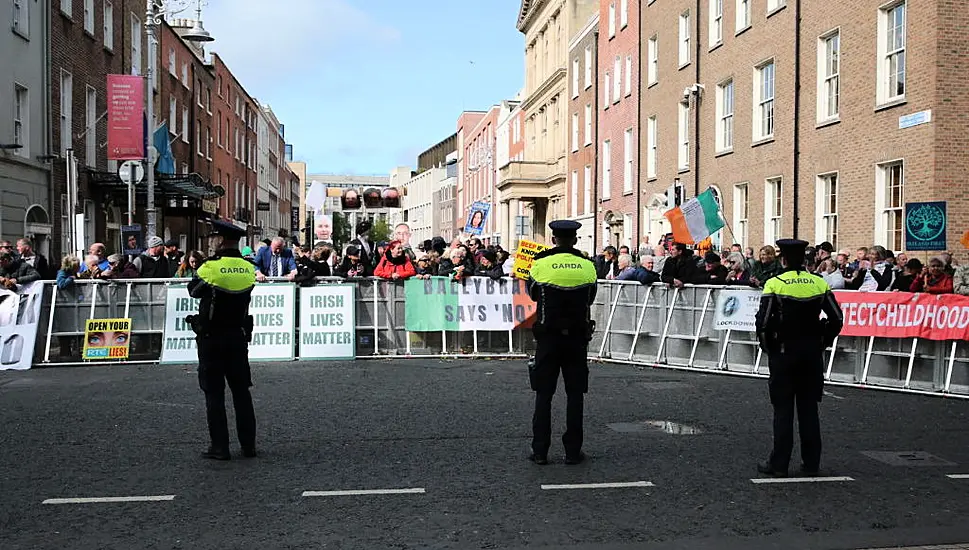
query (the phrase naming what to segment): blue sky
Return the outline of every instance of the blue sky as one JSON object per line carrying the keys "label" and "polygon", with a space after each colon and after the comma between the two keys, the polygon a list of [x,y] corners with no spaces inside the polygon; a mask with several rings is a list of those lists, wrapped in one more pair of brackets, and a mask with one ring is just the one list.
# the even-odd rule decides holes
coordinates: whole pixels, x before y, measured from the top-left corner
{"label": "blue sky", "polygon": [[[513,98],[523,85],[523,36],[514,28],[521,0],[234,0],[209,0],[203,9],[203,23],[216,39],[208,48],[220,54],[251,95],[270,106],[285,125],[287,142],[293,143],[295,160],[307,161],[309,173],[388,174],[394,166],[415,166],[417,154],[453,133],[461,110],[484,110],[504,99]],[[194,17],[186,11],[180,17]]]}

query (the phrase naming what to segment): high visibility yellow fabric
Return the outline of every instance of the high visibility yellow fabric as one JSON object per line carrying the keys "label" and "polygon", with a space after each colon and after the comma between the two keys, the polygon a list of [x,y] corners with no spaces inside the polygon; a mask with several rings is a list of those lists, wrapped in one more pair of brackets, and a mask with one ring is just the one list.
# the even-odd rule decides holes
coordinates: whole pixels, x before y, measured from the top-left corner
{"label": "high visibility yellow fabric", "polygon": [[763,295],[774,295],[801,300],[816,298],[830,291],[829,286],[822,277],[803,271],[787,271],[769,279],[766,283],[763,291]]}
{"label": "high visibility yellow fabric", "polygon": [[561,288],[574,288],[592,284],[596,284],[597,278],[594,264],[589,260],[570,254],[553,254],[539,259],[534,262],[531,269],[530,276],[535,283],[554,286]]}
{"label": "high visibility yellow fabric", "polygon": [[243,292],[253,287],[255,283],[255,268],[251,263],[241,257],[221,257],[204,262],[197,272],[198,277],[211,286],[227,292]]}

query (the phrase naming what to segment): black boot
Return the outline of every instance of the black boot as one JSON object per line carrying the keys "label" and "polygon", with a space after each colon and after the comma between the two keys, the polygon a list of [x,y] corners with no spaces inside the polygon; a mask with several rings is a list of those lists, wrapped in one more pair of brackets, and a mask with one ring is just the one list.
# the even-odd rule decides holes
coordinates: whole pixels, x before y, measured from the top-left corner
{"label": "black boot", "polygon": [[202,454],[203,458],[214,460],[227,461],[231,459],[231,454],[227,448],[218,448],[211,445],[208,450]]}

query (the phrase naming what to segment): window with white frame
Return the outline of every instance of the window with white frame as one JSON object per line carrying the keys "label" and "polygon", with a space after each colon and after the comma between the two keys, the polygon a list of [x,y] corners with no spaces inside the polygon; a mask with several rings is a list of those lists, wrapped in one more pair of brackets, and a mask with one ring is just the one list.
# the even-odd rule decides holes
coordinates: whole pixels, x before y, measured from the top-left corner
{"label": "window with white frame", "polygon": [[624,95],[628,97],[632,95],[632,56],[628,54],[625,60],[624,87]]}
{"label": "window with white frame", "polygon": [[181,75],[181,79],[184,87],[188,88],[188,62],[183,62],[182,66]]}
{"label": "window with white frame", "polygon": [[73,78],[71,73],[61,69],[60,78],[60,152],[62,157],[65,155],[67,150],[73,148],[72,123],[72,94]]}
{"label": "window with white frame", "polygon": [[584,69],[584,88],[589,89],[593,83],[593,62],[592,49],[591,45],[585,48],[584,61],[585,62]]}
{"label": "window with white frame", "polygon": [[690,48],[691,31],[690,26],[690,14],[688,10],[679,16],[679,42],[678,61],[681,68],[689,64],[691,59]]}
{"label": "window with white frame", "polygon": [[592,202],[592,166],[587,164],[584,168],[583,179],[583,214],[590,214],[592,211],[591,200]]}
{"label": "window with white frame", "polygon": [[620,0],[620,28],[622,29],[628,26],[629,12],[629,0]]}
{"label": "window with white frame", "polygon": [[203,146],[202,137],[201,124],[196,120],[196,133],[197,153],[199,156],[203,156]]}
{"label": "window with white frame", "polygon": [[678,169],[684,170],[689,168],[689,146],[690,142],[689,135],[689,103],[685,101],[678,104]]}
{"label": "window with white frame", "polygon": [[623,176],[623,192],[626,194],[633,192],[633,161],[635,149],[633,141],[633,129],[629,128],[624,131]]}
{"label": "window with white frame", "polygon": [[617,103],[621,100],[622,84],[621,80],[622,66],[622,57],[617,55],[614,61],[614,73],[615,77],[613,83],[613,102]]}
{"label": "window with white frame", "polygon": [[818,44],[818,82],[817,86],[818,108],[817,118],[819,122],[835,119],[839,116],[840,88],[840,31],[835,31],[821,37]]}
{"label": "window with white frame", "polygon": [[592,124],[593,120],[592,111],[592,104],[586,104],[584,114],[585,115],[584,122],[584,145],[586,146],[591,145],[592,141]]}
{"label": "window with white frame", "polygon": [[113,50],[113,31],[114,25],[113,4],[111,0],[104,0],[103,5],[103,29],[104,37],[103,39],[104,47],[109,50]]}
{"label": "window with white frame", "polygon": [[732,79],[722,83],[717,86],[716,94],[716,114],[717,118],[716,151],[721,152],[732,150],[733,144],[734,91],[734,84]]}
{"label": "window with white frame", "polygon": [[878,55],[877,76],[878,80],[877,93],[877,100],[879,104],[900,100],[905,97],[906,85],[906,3],[903,1],[880,9],[878,16]]}
{"label": "window with white frame", "polygon": [[220,148],[224,148],[223,137],[223,121],[222,117],[221,112],[217,112],[217,119],[218,123],[217,128],[217,143]]}
{"label": "window with white frame", "polygon": [[572,117],[571,126],[571,149],[573,152],[577,152],[579,148],[579,113],[573,113]]}
{"label": "window with white frame", "polygon": [[651,86],[657,82],[658,74],[658,36],[654,36],[650,38],[649,37],[647,49],[648,60],[647,75],[647,82],[648,86]]}
{"label": "window with white frame", "polygon": [[612,82],[610,73],[606,72],[604,79],[603,99],[604,99],[603,109],[608,109],[610,103],[610,94],[612,87]]}
{"label": "window with white frame", "polygon": [[579,175],[577,170],[573,170],[571,173],[571,185],[570,200],[571,216],[574,218],[578,216],[579,190],[578,191],[579,181]]}
{"label": "window with white frame", "polygon": [[771,178],[766,181],[764,198],[765,202],[764,210],[765,214],[765,243],[773,243],[780,239],[782,235],[783,191],[781,178]]}
{"label": "window with white frame", "polygon": [[602,151],[602,183],[601,198],[604,200],[609,200],[611,196],[611,175],[612,171],[611,152],[611,140],[607,140],[603,142]]}
{"label": "window with white frame", "polygon": [[709,43],[711,47],[721,43],[723,38],[723,0],[709,0]]}
{"label": "window with white frame", "polygon": [[876,193],[875,198],[876,220],[876,228],[875,241],[889,249],[897,251],[903,249],[904,241],[904,202],[905,198],[904,187],[904,164],[901,160],[878,165],[876,171]]}
{"label": "window with white frame", "polygon": [[177,98],[171,95],[169,105],[169,131],[171,135],[177,135],[178,115]]}
{"label": "window with white frame", "polygon": [[579,63],[579,58],[574,58],[572,65],[572,97],[577,98],[579,94],[579,72],[580,68]]}
{"label": "window with white frame", "polygon": [[85,161],[87,166],[92,167],[96,167],[97,143],[97,135],[96,126],[98,117],[97,110],[97,98],[96,89],[90,86],[86,86],[85,117]]}
{"label": "window with white frame", "polygon": [[174,48],[170,48],[168,55],[168,65],[170,74],[177,77],[177,70],[176,53]]}
{"label": "window with white frame", "polygon": [[786,0],[767,0],[767,10],[768,14],[778,10],[786,5]]}
{"label": "window with white frame", "polygon": [[735,23],[735,31],[739,33],[751,26],[751,4],[752,0],[736,0]]}
{"label": "window with white frame", "polygon": [[211,146],[212,142],[211,133],[211,127],[207,126],[205,134],[205,155],[208,160],[211,160]]}
{"label": "window with white frame", "polygon": [[837,249],[838,229],[838,173],[818,175],[816,183],[816,242],[829,242]]}
{"label": "window with white frame", "polygon": [[13,6],[12,27],[13,31],[24,37],[29,37],[29,0],[13,0]]}
{"label": "window with white frame", "polygon": [[755,68],[754,73],[754,87],[755,91],[754,98],[755,103],[753,117],[753,138],[755,142],[773,137],[774,127],[774,78],[775,68],[774,61],[772,60]]}
{"label": "window with white frame", "polygon": [[615,2],[611,2],[608,8],[608,34],[609,38],[613,38],[616,33],[616,6]]}
{"label": "window with white frame", "polygon": [[188,143],[189,141],[190,128],[189,123],[189,111],[188,107],[183,106],[182,111],[181,138],[184,143]]}
{"label": "window with white frame", "polygon": [[130,24],[131,56],[130,62],[132,75],[142,75],[142,30],[141,21],[133,14],[131,14]]}
{"label": "window with white frame", "polygon": [[655,178],[657,173],[657,154],[658,140],[657,117],[654,115],[648,118],[647,123],[647,177],[651,178]]}
{"label": "window with white frame", "polygon": [[22,147],[13,151],[14,154],[28,159],[30,155],[29,148],[29,92],[27,88],[18,84],[14,84],[14,116],[13,120],[14,134],[14,143]]}
{"label": "window with white frame", "polygon": [[95,24],[94,0],[84,0],[83,7],[83,27],[86,32],[92,35],[94,34]]}
{"label": "window with white frame", "polygon": [[733,200],[733,207],[734,233],[740,244],[747,246],[749,239],[749,204],[748,183],[734,185]]}
{"label": "window with white frame", "polygon": [[623,216],[623,233],[622,244],[628,247],[631,247],[633,243],[632,234],[633,228],[632,217],[632,213],[625,213]]}
{"label": "window with white frame", "polygon": [[65,16],[71,17],[72,15],[73,0],[60,0],[60,10]]}
{"label": "window with white frame", "polygon": [[240,134],[238,126],[235,130],[235,156],[236,160],[240,160],[240,156],[242,151],[242,144],[240,140]]}

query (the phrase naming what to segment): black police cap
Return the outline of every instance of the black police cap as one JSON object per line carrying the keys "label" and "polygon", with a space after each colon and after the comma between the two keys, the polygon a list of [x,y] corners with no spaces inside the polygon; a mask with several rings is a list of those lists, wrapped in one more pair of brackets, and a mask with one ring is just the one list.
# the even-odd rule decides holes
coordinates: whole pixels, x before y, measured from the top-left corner
{"label": "black police cap", "polygon": [[210,236],[214,236],[218,235],[228,238],[238,239],[246,236],[246,231],[234,225],[218,220],[212,222],[212,228],[210,232]]}
{"label": "black police cap", "polygon": [[581,223],[573,220],[556,220],[549,223],[549,227],[552,231],[553,235],[565,237],[574,237],[579,229],[582,227]]}
{"label": "black police cap", "polygon": [[782,254],[787,251],[792,252],[799,252],[804,253],[809,244],[807,241],[796,239],[783,239],[776,241],[776,245],[780,250]]}

